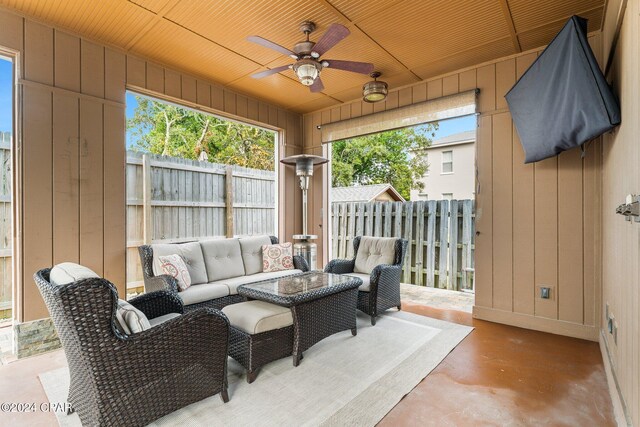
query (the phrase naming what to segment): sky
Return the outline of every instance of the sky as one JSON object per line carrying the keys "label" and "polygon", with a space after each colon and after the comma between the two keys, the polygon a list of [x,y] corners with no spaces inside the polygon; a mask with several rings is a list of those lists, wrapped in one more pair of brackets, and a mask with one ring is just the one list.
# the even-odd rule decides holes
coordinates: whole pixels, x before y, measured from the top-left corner
{"label": "sky", "polygon": [[477,126],[477,119],[475,115],[469,115],[441,121],[439,123],[439,128],[436,132],[435,138],[433,139],[438,139],[457,133],[471,130],[475,130]]}
{"label": "sky", "polygon": [[[127,119],[133,116],[134,111],[137,106],[137,102],[134,94],[128,91],[126,93],[126,115]],[[131,132],[127,129],[126,142],[127,149],[131,148],[135,145],[135,141],[131,134]]]}
{"label": "sky", "polygon": [[0,131],[7,132],[12,132],[12,88],[13,84],[12,79],[12,65],[11,61],[0,58]]}

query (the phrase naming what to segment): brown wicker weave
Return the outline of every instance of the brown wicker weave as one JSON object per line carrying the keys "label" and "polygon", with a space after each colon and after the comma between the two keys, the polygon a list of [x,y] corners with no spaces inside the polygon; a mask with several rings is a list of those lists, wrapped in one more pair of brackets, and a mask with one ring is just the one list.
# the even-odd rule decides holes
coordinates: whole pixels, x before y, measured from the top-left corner
{"label": "brown wicker weave", "polygon": [[[68,401],[78,414],[83,425],[111,425],[143,426],[169,413],[220,392],[224,402],[228,401],[227,386],[227,358],[229,331],[229,322],[223,313],[209,309],[203,309],[190,312],[142,332],[130,335],[124,334],[115,320],[118,296],[115,287],[106,279],[85,279],[67,285],[55,286],[49,282],[50,269],[43,269],[33,276],[44,299],[65,352],[70,372],[70,385]],[[174,312],[182,313],[182,301],[170,292],[158,291],[134,299],[129,302],[151,318]]]}
{"label": "brown wicker weave", "polygon": [[[315,271],[300,274],[277,279],[273,279],[239,286],[238,293],[248,298],[261,300],[287,307],[291,307],[294,321],[293,342],[293,366],[298,366],[304,351],[326,337],[345,330],[351,330],[353,336],[357,335],[356,314],[358,288],[362,283],[361,279],[354,277],[334,275]],[[282,287],[284,283],[291,283],[291,279],[299,279],[309,282],[313,280],[328,281],[333,281],[331,286],[321,286],[297,292],[286,292],[280,293],[273,290]],[[301,288],[308,288],[303,284]],[[282,346],[286,345],[283,341]]]}
{"label": "brown wicker weave", "polygon": [[[370,276],[370,291],[359,291],[358,296],[358,309],[371,316],[371,324],[376,325],[376,317],[387,309],[395,307],[399,310],[401,309],[400,290],[400,285],[402,270],[408,242],[404,239],[397,239],[395,245],[395,253],[393,265],[379,265],[374,268]],[[324,271],[328,273],[343,274],[353,273],[355,265],[355,259],[357,255],[361,237],[359,236],[354,238],[354,258],[350,260],[334,259],[327,264]]]}
{"label": "brown wicker weave", "polygon": [[230,332],[230,340],[229,355],[242,365],[247,371],[247,382],[252,383],[255,379],[260,368],[270,362],[292,355],[293,341],[293,326],[278,329],[252,335],[243,331],[231,325]]}
{"label": "brown wicker weave", "polygon": [[[153,250],[151,245],[141,245],[138,249],[142,267],[146,292],[150,292],[160,290],[167,290],[179,296],[178,288],[176,280],[172,276],[166,275],[155,276],[153,270]],[[189,311],[200,308],[211,308],[219,310],[228,305],[244,301],[243,297],[239,295],[230,295],[227,296],[185,306],[185,310]],[[293,256],[294,268],[304,271],[309,271],[309,266],[304,257],[300,256]],[[272,244],[278,244],[278,239],[274,236],[269,236]]]}

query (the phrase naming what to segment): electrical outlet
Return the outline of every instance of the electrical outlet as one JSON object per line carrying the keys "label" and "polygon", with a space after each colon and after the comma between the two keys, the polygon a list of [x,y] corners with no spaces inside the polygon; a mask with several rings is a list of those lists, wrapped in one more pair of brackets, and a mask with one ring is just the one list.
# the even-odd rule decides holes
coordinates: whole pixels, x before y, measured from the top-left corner
{"label": "electrical outlet", "polygon": [[536,285],[536,298],[543,300],[554,300],[555,298],[555,291],[554,286],[545,284],[538,284],[540,285]]}

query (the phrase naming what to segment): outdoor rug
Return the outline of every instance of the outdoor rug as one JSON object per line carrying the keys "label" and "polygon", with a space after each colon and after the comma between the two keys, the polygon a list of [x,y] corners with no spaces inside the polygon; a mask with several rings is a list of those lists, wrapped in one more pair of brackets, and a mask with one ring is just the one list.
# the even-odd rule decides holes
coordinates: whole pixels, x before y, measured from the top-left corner
{"label": "outdoor rug", "polygon": [[[325,339],[306,351],[300,365],[294,368],[290,357],[272,363],[261,369],[253,384],[246,383],[244,369],[230,358],[229,365],[229,403],[223,404],[218,394],[163,417],[151,425],[158,426],[257,426],[374,425],[442,361],[473,328],[404,312],[389,311],[379,318],[376,326],[372,327],[368,316],[358,312],[358,334],[354,338],[348,330]],[[69,385],[69,377],[67,367],[41,374],[40,380],[51,403],[65,402]],[[60,426],[81,426],[77,414],[67,415],[56,413]]]}

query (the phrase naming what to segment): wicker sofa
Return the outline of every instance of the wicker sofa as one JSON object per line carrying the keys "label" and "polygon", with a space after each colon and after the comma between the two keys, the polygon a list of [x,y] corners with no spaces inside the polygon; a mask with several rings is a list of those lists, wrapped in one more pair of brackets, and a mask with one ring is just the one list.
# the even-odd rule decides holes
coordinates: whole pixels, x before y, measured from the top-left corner
{"label": "wicker sofa", "polygon": [[[266,273],[262,273],[262,245],[279,243],[275,236],[251,236],[253,237],[196,241],[194,242],[144,245],[139,247],[146,292],[161,290],[167,290],[179,296],[183,302],[185,311],[203,307],[221,309],[228,305],[244,301],[244,298],[237,294],[237,287],[243,284],[300,273],[309,270],[306,260],[299,256],[293,256],[294,270]],[[185,258],[193,286],[179,293],[177,283],[173,277],[161,274],[157,257],[178,254]]]}
{"label": "wicker sofa", "polygon": [[[152,325],[149,329],[135,333],[124,332],[119,318],[118,297],[115,287],[107,280],[99,277],[79,278],[64,284],[50,280],[50,268],[35,273],[34,278],[49,311],[67,358],[70,376],[70,385],[68,401],[84,425],[114,425],[143,426],[169,413],[220,392],[223,401],[228,401],[227,384],[227,360],[229,336],[229,322],[225,315],[216,310],[202,309],[183,314],[183,305],[179,298],[167,291],[156,291],[133,299],[128,302],[147,317]],[[160,323],[155,320],[169,317]]]}
{"label": "wicker sofa", "polygon": [[405,255],[408,242],[404,239],[359,236],[354,238],[354,259],[335,259],[329,262],[325,268],[325,272],[330,273],[351,275],[360,278],[363,282],[359,289],[358,296],[358,309],[370,315],[372,325],[376,325],[376,317],[385,310],[395,307],[401,310],[400,291],[400,282]]}

